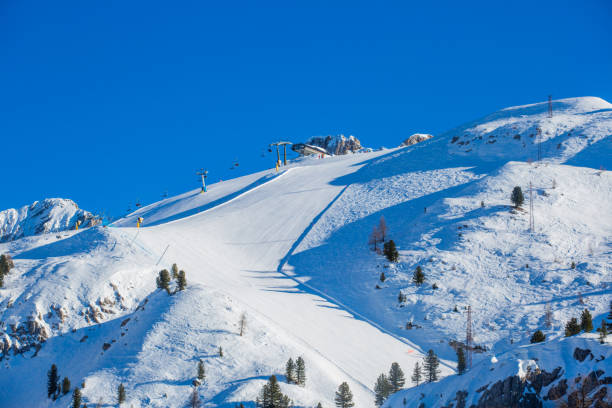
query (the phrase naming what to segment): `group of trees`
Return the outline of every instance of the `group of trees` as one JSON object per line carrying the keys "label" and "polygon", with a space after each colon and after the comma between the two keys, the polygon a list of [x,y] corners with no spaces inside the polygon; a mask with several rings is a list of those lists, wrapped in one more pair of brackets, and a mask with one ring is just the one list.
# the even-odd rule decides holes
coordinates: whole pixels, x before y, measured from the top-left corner
{"label": "group of trees", "polygon": [[0,288],[2,288],[4,284],[4,278],[10,271],[14,266],[14,264],[11,257],[8,255],[2,254],[4,255],[0,255]]}
{"label": "group of trees", "polygon": [[[48,398],[55,400],[61,396],[69,393],[71,389],[71,383],[67,376],[60,382],[60,376],[56,365],[53,363],[47,374],[47,386]],[[71,408],[87,408],[87,405],[82,404],[82,398],[81,389],[86,385],[83,383],[80,388],[76,386],[73,391]],[[117,389],[117,402],[119,406],[126,400],[126,391],[124,386],[121,382]]]}
{"label": "group of trees", "polygon": [[305,363],[303,357],[298,357],[294,364],[293,358],[289,358],[286,364],[286,370],[285,374],[288,383],[293,383],[301,386],[305,386],[306,379],[305,368]]}
{"label": "group of trees", "polygon": [[[438,375],[440,374],[439,365],[439,360],[434,351],[430,349],[424,359],[422,365],[416,364],[415,365],[411,379],[414,384],[418,386],[422,382],[434,382],[439,379]],[[458,370],[462,375],[465,371],[465,359],[464,356],[461,370],[459,370],[461,364],[458,364]],[[463,349],[459,349],[458,353],[463,354]]]}
{"label": "group of trees", "polygon": [[387,241],[388,229],[385,219],[382,215],[377,226],[374,226],[370,234],[369,238],[368,243],[373,246],[372,248],[375,252],[379,253],[379,243],[383,243],[383,254],[387,259],[388,261],[393,263],[398,262],[399,258],[399,254],[397,250],[395,242],[392,240]]}
{"label": "group of trees", "polygon": [[[185,272],[183,270],[179,270],[176,264],[173,264],[171,268],[171,273],[166,269],[161,270],[156,278],[156,282],[157,288],[166,290],[169,295],[173,294],[186,288],[187,284]],[[172,280],[176,280],[176,287],[173,292],[170,286]]]}
{"label": "group of trees", "polygon": [[398,363],[392,363],[388,376],[383,373],[379,375],[374,386],[375,396],[375,402],[376,406],[381,406],[388,397],[390,395],[402,389],[405,384],[405,377],[403,372]]}
{"label": "group of trees", "polygon": [[272,375],[269,379],[268,383],[265,384],[256,400],[256,408],[289,408],[291,404],[290,398],[282,393],[276,376]]}
{"label": "group of trees", "polygon": [[573,317],[566,323],[565,328],[565,336],[567,337],[572,336],[578,334],[582,331],[589,332],[593,330],[593,326],[592,317],[588,309],[584,309],[581,315],[581,320],[579,325],[577,318]]}

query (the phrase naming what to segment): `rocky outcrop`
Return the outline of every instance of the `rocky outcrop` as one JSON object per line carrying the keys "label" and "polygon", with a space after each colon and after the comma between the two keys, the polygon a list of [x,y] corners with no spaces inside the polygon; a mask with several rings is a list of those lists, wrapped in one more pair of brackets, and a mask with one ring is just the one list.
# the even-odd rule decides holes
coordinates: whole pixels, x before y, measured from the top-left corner
{"label": "rocky outcrop", "polygon": [[309,139],[306,143],[312,145],[324,148],[328,153],[335,155],[343,155],[350,152],[354,153],[362,148],[359,140],[352,135],[347,137],[341,134],[341,135],[316,136]]}
{"label": "rocky outcrop", "polygon": [[78,223],[81,227],[89,227],[97,225],[101,223],[101,219],[89,212],[78,208],[77,204],[73,201],[68,199],[54,198],[37,201],[30,205],[17,209],[8,209],[0,212],[0,242],[10,241],[28,236],[74,229]]}
{"label": "rocky outcrop", "polygon": [[403,142],[400,146],[411,146],[429,139],[433,137],[433,135],[429,134],[422,134],[418,133],[412,135]]}

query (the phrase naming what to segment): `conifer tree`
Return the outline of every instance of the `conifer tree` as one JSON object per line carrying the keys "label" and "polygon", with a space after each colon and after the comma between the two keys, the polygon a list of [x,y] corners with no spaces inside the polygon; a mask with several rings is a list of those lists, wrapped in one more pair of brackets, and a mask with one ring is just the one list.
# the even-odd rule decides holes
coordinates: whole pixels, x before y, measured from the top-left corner
{"label": "conifer tree", "polygon": [[59,374],[58,373],[57,367],[54,363],[48,372],[48,383],[47,381],[48,396],[49,398],[54,397],[58,389]]}
{"label": "conifer tree", "polygon": [[457,370],[459,375],[461,375],[465,373],[466,369],[466,363],[465,354],[463,348],[464,347],[458,347],[456,352],[457,356]]}
{"label": "conifer tree", "polygon": [[341,408],[352,408],[355,404],[353,401],[353,395],[350,390],[349,385],[344,381],[339,387],[335,395],[335,403],[336,407]]}
{"label": "conifer tree", "polygon": [[295,365],[291,357],[289,359],[286,364],[286,371],[285,375],[286,375],[287,382],[291,383],[295,382]]}
{"label": "conifer tree", "polygon": [[219,357],[223,357],[223,350],[221,346],[219,348]]}
{"label": "conifer tree", "polygon": [[71,385],[69,380],[68,377],[64,377],[63,381],[62,382],[62,392],[64,395],[70,392]]}
{"label": "conifer tree", "polygon": [[515,208],[519,208],[524,202],[524,198],[523,193],[521,187],[517,186],[515,186],[512,192],[511,197],[511,202],[514,204]]}
{"label": "conifer tree", "polygon": [[541,330],[537,330],[532,336],[530,340],[530,344],[531,342],[532,344],[541,342],[545,341],[546,336],[544,334]]}
{"label": "conifer tree", "polygon": [[391,386],[385,374],[380,374],[376,382],[374,387],[375,395],[375,405],[379,407],[381,406],[390,394],[391,390]]}
{"label": "conifer tree", "polygon": [[413,275],[413,282],[418,286],[419,286],[424,283],[425,280],[425,276],[420,265],[416,267],[416,268]]}
{"label": "conifer tree", "polygon": [[581,315],[581,321],[580,325],[582,330],[586,332],[590,332],[593,330],[593,326],[592,317],[588,309],[584,309],[584,310]]}
{"label": "conifer tree", "polygon": [[202,381],[202,383],[205,379],[205,367],[203,361],[200,359],[198,363],[197,370],[197,376],[198,380]]}
{"label": "conifer tree", "polygon": [[599,339],[601,344],[603,344],[605,343],[608,332],[607,331],[607,324],[605,320],[606,319],[602,319],[601,326],[598,330],[599,332]]}
{"label": "conifer tree", "polygon": [[418,362],[417,362],[414,367],[412,376],[411,377],[412,382],[416,384],[417,386],[422,382],[423,378],[422,368],[421,367]]}
{"label": "conifer tree", "polygon": [[394,362],[391,366],[389,373],[388,379],[391,386],[391,392],[394,393],[402,389],[405,383],[405,377],[403,372],[398,363]]}
{"label": "conifer tree", "polygon": [[316,407],[317,408],[323,408],[322,404],[319,402]]}
{"label": "conifer tree", "polygon": [[566,324],[565,329],[565,336],[567,337],[575,335],[580,333],[581,328],[576,318],[572,317]]}
{"label": "conifer tree", "polygon": [[178,277],[179,270],[177,265],[178,264],[174,263],[171,268],[171,275],[173,279],[177,279]]}
{"label": "conifer tree", "polygon": [[305,363],[302,357],[298,357],[297,361],[296,362],[296,383],[301,386],[305,386],[306,379],[305,368]]}
{"label": "conifer tree", "polygon": [[434,351],[430,349],[427,354],[424,361],[423,365],[425,373],[425,380],[428,382],[434,382],[438,380],[438,374],[440,373],[439,366],[439,361]]}
{"label": "conifer tree", "polygon": [[268,383],[264,385],[261,391],[259,396],[256,401],[256,406],[259,408],[288,408],[290,404],[289,398],[282,393],[278,382],[276,376],[272,375],[269,379]]}
{"label": "conifer tree", "polygon": [[393,262],[394,263],[398,261],[399,259],[399,254],[396,248],[396,246],[393,240],[389,240],[389,241],[384,243],[383,249],[383,253],[389,262]]}
{"label": "conifer tree", "polygon": [[73,392],[72,399],[72,408],[81,408],[81,392],[79,388],[77,387],[76,387]]}
{"label": "conifer tree", "polygon": [[182,291],[186,288],[187,284],[185,272],[182,270],[181,269],[178,273],[177,278],[178,291]]}
{"label": "conifer tree", "polygon": [[121,405],[126,399],[126,393],[124,385],[122,383],[118,386],[117,393],[117,400],[119,405]]}
{"label": "conifer tree", "polygon": [[245,328],[246,328],[246,313],[242,313],[240,319],[239,323],[240,333],[239,331],[240,336],[243,336]]}
{"label": "conifer tree", "polygon": [[159,272],[159,282],[158,280],[159,287],[166,290],[169,295],[170,293],[170,287],[169,285],[171,280],[170,278],[170,274],[167,269],[163,269],[163,270]]}
{"label": "conifer tree", "polygon": [[386,280],[386,276],[385,276],[384,272],[385,271],[381,272],[380,277],[380,281],[383,282]]}

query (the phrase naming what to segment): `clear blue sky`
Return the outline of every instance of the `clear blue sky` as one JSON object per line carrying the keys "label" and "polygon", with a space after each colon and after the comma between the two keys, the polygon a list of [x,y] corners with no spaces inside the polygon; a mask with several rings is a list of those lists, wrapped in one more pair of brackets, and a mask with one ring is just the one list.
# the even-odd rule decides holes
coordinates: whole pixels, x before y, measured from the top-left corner
{"label": "clear blue sky", "polygon": [[[260,157],[268,143],[280,139],[303,142],[308,136],[335,133],[355,134],[367,147],[394,146],[414,132],[438,133],[506,106],[542,101],[550,94],[557,98],[590,95],[612,100],[612,1],[594,1],[436,2],[284,1],[133,1],[115,0],[34,1],[0,0],[0,167],[2,183],[0,209],[21,206],[45,197],[70,197],[85,209],[119,215],[136,202],[149,203],[158,199],[165,189],[172,195],[197,187],[196,168],[208,167],[212,181],[272,166],[274,159]],[[238,170],[228,170],[235,159],[241,164]]]}

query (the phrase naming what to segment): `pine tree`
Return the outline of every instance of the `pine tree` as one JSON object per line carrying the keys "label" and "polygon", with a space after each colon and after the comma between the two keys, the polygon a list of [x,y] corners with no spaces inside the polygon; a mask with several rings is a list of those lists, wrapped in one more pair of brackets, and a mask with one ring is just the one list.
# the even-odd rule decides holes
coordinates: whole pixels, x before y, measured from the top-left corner
{"label": "pine tree", "polygon": [[599,339],[601,344],[603,344],[605,343],[608,332],[607,331],[607,324],[605,320],[606,319],[602,319],[601,326],[598,330],[599,332]]}
{"label": "pine tree", "polygon": [[285,372],[286,378],[288,383],[294,383],[295,381],[295,365],[291,357],[289,359],[286,364],[286,374]]}
{"label": "pine tree", "polygon": [[381,406],[390,394],[391,390],[391,385],[388,380],[385,374],[380,374],[376,382],[374,387],[375,395],[375,405],[379,407]]}
{"label": "pine tree", "polygon": [[317,408],[323,408],[322,404],[319,402],[316,407]]}
{"label": "pine tree", "polygon": [[425,276],[420,265],[416,267],[416,268],[413,275],[413,282],[418,286],[419,286],[424,283],[425,280]]}
{"label": "pine tree", "polygon": [[268,383],[264,385],[261,391],[259,396],[256,401],[256,406],[259,408],[288,408],[290,404],[290,399],[281,392],[280,386],[275,376],[274,375],[269,378]]}
{"label": "pine tree", "polygon": [[221,346],[219,348],[219,357],[223,357],[223,350]]}
{"label": "pine tree", "polygon": [[398,303],[401,303],[399,304],[406,302],[407,296],[400,290],[399,294],[398,295]]}
{"label": "pine tree", "polygon": [[565,336],[567,337],[575,335],[580,333],[581,328],[576,318],[572,317],[566,324],[565,329]]}
{"label": "pine tree", "polygon": [[126,393],[124,385],[122,383],[118,386],[117,393],[117,400],[119,405],[121,405],[126,399]]}
{"label": "pine tree", "polygon": [[581,321],[580,325],[582,330],[586,332],[590,332],[593,330],[593,326],[592,317],[588,309],[584,309],[584,310],[581,315]]}
{"label": "pine tree", "polygon": [[523,193],[521,187],[517,186],[513,189],[511,196],[511,202],[514,204],[515,208],[519,208],[524,202],[524,198]]}
{"label": "pine tree", "polygon": [[68,377],[64,377],[62,384],[62,392],[64,395],[70,392],[71,385],[69,380]]}
{"label": "pine tree", "polygon": [[174,263],[171,268],[171,275],[173,279],[177,279],[178,277],[179,270],[177,265],[178,264]]}
{"label": "pine tree", "polygon": [[189,407],[192,408],[200,408],[201,406],[201,402],[197,388],[194,387],[191,393],[189,400]]}
{"label": "pine tree", "polygon": [[461,375],[465,373],[466,369],[466,363],[465,354],[463,348],[464,347],[458,347],[456,352],[457,356],[457,371],[459,375]]}
{"label": "pine tree", "polygon": [[439,361],[434,351],[430,349],[427,354],[425,358],[423,366],[425,371],[425,378],[427,382],[434,382],[438,380],[438,374],[440,373],[439,366]]}
{"label": "pine tree", "polygon": [[170,278],[170,274],[167,269],[163,269],[163,270],[159,272],[159,279],[158,286],[163,289],[165,289],[170,295],[170,287],[169,285],[171,280]]}
{"label": "pine tree", "polygon": [[411,377],[411,381],[416,384],[417,387],[421,382],[422,382],[423,378],[422,368],[421,367],[418,362],[417,362],[414,367],[412,376]]}
{"label": "pine tree", "polygon": [[389,373],[388,379],[391,386],[391,392],[394,393],[402,389],[405,383],[405,377],[403,372],[398,363],[394,362],[391,366]]}
{"label": "pine tree", "polygon": [[393,263],[397,262],[399,258],[399,254],[396,248],[396,246],[393,240],[389,240],[389,241],[384,243],[383,252],[389,262],[393,262]]}
{"label": "pine tree", "polygon": [[386,276],[385,276],[384,272],[385,271],[381,272],[380,277],[380,281],[383,282],[386,280]]}
{"label": "pine tree", "polygon": [[382,242],[385,242],[388,230],[384,216],[381,216],[380,221],[379,219],[378,231]]}
{"label": "pine tree", "polygon": [[541,330],[537,330],[532,336],[530,340],[530,344],[531,342],[532,344],[541,342],[545,341],[545,337],[546,338],[544,334]]}
{"label": "pine tree", "polygon": [[177,278],[178,291],[182,291],[186,288],[187,284],[185,272],[182,270],[181,269],[178,273]]}
{"label": "pine tree", "polygon": [[243,336],[245,328],[246,328],[246,313],[242,313],[240,319],[239,323],[240,333],[239,331],[240,336]]}
{"label": "pine tree", "polygon": [[59,376],[58,372],[57,367],[54,363],[48,372],[48,380],[47,384],[48,392],[48,397],[50,398],[54,396],[58,390],[58,386]]}
{"label": "pine tree", "polygon": [[298,357],[297,361],[296,362],[296,382],[298,385],[305,386],[306,379],[305,368],[305,363],[302,357]]}
{"label": "pine tree", "polygon": [[202,383],[205,379],[205,368],[204,364],[202,360],[199,360],[197,368],[197,377]]}
{"label": "pine tree", "polygon": [[350,390],[349,385],[344,381],[339,387],[335,395],[335,403],[336,407],[341,408],[352,408],[355,404],[353,401],[353,395]]}
{"label": "pine tree", "polygon": [[81,392],[79,388],[77,387],[76,387],[73,392],[72,399],[72,408],[81,408]]}

